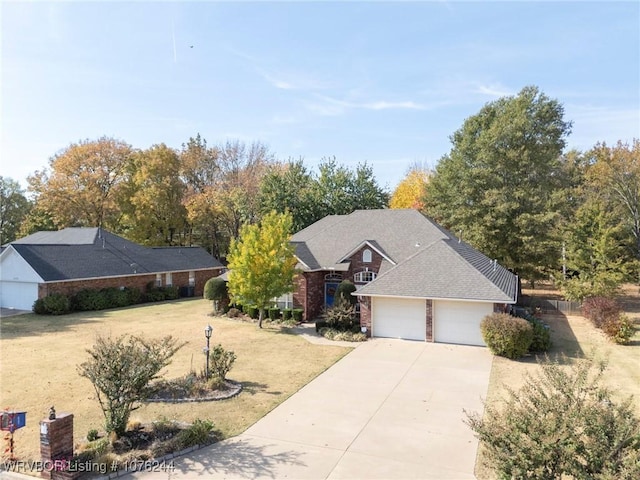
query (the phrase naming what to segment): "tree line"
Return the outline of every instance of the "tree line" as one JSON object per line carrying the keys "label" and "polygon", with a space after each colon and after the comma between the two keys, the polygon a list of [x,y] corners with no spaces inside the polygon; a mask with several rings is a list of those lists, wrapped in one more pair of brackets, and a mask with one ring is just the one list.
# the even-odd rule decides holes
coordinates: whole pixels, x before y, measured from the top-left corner
{"label": "tree line", "polygon": [[233,141],[211,147],[198,133],[177,150],[160,144],[141,151],[120,140],[106,137],[74,143],[50,159],[48,167],[28,177],[30,202],[12,179],[1,179],[2,204],[0,223],[2,244],[34,231],[74,226],[101,226],[145,245],[201,245],[222,259],[244,224],[254,224],[271,211],[291,213],[294,233],[329,214],[347,214],[356,209],[390,208],[416,208],[531,283],[552,277],[562,285],[568,298],[611,294],[622,281],[640,280],[640,140],[612,145],[598,143],[585,152],[565,149],[573,124],[564,118],[564,105],[530,85],[516,94],[486,104],[477,114],[470,116],[450,138],[452,147],[431,172],[417,166],[411,169],[391,195],[377,181],[370,165],[364,163],[348,169],[334,158],[324,158],[315,171],[306,166],[303,159],[277,160],[264,144]]}
{"label": "tree line", "polygon": [[299,230],[328,215],[349,213],[358,208],[373,209],[386,207],[390,195],[375,179],[372,168],[364,162],[352,169],[338,163],[335,157],[321,160],[317,174],[306,167],[302,159],[280,161],[260,142],[229,141],[221,145],[211,146],[199,134],[189,139],[179,151],[160,143],[144,150],[135,149],[124,141],[106,137],[72,144],[51,158],[47,167],[28,177],[28,190],[34,198],[28,201],[19,185],[11,179],[2,179],[2,244],[40,230],[55,230],[71,226],[103,228],[144,245],[201,245],[218,258],[226,257],[231,240],[237,238],[243,225],[256,223],[271,210],[279,212],[291,211],[294,230]]}

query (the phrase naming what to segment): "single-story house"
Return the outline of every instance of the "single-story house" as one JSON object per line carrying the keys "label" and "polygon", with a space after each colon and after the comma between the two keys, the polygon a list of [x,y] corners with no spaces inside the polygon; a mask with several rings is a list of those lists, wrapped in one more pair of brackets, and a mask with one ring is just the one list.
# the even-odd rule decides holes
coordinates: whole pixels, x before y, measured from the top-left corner
{"label": "single-story house", "polygon": [[59,231],[41,231],[4,245],[0,254],[0,307],[30,310],[35,300],[54,293],[70,295],[84,289],[120,288],[124,287],[137,288],[143,292],[151,281],[157,286],[171,286],[184,287],[188,295],[202,296],[205,282],[210,278],[219,275],[223,268],[222,264],[200,247],[144,247],[100,228],[66,228]]}
{"label": "single-story house", "polygon": [[329,215],[292,236],[292,242],[295,247],[300,273],[296,276],[293,296],[294,306],[304,308],[307,321],[317,318],[325,307],[332,305],[335,291],[341,280],[350,280],[356,285],[359,302],[361,327],[372,337],[390,337],[426,341],[473,345],[484,345],[479,326],[482,319],[492,312],[505,311],[518,300],[519,282],[517,276],[415,210],[359,210],[347,215]]}

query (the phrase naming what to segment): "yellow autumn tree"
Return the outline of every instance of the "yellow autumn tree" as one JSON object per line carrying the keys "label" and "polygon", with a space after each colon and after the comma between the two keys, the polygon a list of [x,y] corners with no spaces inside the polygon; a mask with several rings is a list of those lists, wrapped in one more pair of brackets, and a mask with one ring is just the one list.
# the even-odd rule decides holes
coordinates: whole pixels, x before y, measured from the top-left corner
{"label": "yellow autumn tree", "polygon": [[259,310],[259,319],[258,326],[262,329],[263,310],[273,304],[273,299],[291,291],[293,287],[293,279],[297,261],[294,255],[294,248],[290,243],[290,237],[292,225],[292,217],[289,213],[279,214],[274,211],[262,218],[261,224],[246,224],[241,228],[239,240],[231,240],[230,251],[228,257],[229,276],[228,289],[230,296],[233,301],[257,306]]}
{"label": "yellow autumn tree", "polygon": [[413,209],[422,210],[424,207],[423,199],[424,191],[430,176],[430,172],[420,169],[412,169],[398,185],[393,193],[390,203],[390,208],[395,209]]}

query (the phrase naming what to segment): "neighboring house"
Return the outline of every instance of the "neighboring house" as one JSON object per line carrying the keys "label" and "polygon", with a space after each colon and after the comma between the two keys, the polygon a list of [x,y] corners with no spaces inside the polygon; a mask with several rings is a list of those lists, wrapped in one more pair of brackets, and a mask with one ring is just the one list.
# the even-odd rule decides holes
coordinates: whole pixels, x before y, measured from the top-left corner
{"label": "neighboring house", "polygon": [[372,336],[475,345],[484,345],[479,326],[483,317],[495,311],[505,311],[517,301],[519,281],[517,276],[473,248],[415,210],[358,210],[349,215],[328,216],[292,236],[301,272],[295,279],[294,305],[305,309],[305,318],[309,320],[319,317],[324,307],[333,305],[335,291],[341,280],[349,280],[357,285],[362,327]]}
{"label": "neighboring house", "polygon": [[100,289],[108,287],[121,287],[137,288],[143,291],[150,282],[158,286],[172,286],[183,287],[183,294],[202,296],[205,282],[211,277],[219,275],[223,267],[219,262],[200,247],[145,247],[98,228],[67,228],[59,231],[41,231],[3,246],[0,255],[0,307],[30,310],[35,300],[53,293],[71,295],[83,289]]}

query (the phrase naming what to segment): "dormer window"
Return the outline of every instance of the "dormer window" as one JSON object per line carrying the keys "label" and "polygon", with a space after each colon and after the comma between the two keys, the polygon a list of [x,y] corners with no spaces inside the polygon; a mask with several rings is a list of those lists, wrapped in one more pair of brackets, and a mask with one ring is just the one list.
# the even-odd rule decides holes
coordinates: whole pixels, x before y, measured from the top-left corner
{"label": "dormer window", "polygon": [[359,272],[354,275],[354,283],[368,283],[376,279],[376,273],[372,271],[363,271]]}
{"label": "dormer window", "polygon": [[371,263],[372,261],[372,254],[371,250],[367,249],[365,249],[362,254],[362,262],[365,263]]}

